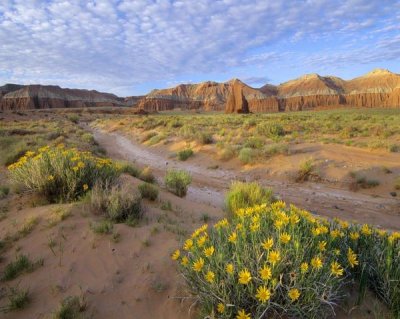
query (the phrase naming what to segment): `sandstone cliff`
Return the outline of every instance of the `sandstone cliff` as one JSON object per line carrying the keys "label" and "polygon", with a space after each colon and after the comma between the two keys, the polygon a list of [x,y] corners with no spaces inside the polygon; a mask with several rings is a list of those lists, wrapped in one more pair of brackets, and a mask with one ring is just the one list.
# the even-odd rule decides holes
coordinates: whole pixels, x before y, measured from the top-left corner
{"label": "sandstone cliff", "polygon": [[5,85],[3,91],[0,89],[1,92],[5,92],[0,101],[0,109],[4,110],[23,109],[54,108],[82,107],[101,106],[124,106],[125,104],[123,99],[112,94],[95,91],[72,89],[64,89],[57,86],[31,85],[22,86],[14,85]]}

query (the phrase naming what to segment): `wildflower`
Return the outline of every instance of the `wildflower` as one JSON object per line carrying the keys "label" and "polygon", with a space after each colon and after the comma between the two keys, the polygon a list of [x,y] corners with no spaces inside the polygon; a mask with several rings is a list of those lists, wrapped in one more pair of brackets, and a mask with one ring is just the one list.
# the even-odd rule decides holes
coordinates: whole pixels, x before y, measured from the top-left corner
{"label": "wildflower", "polygon": [[29,158],[29,157],[33,157],[34,154],[35,156],[35,152],[31,151],[27,151],[25,154],[25,156]]}
{"label": "wildflower", "polygon": [[84,162],[80,161],[79,163],[78,161],[77,167],[80,168],[84,168],[85,166]]}
{"label": "wildflower", "polygon": [[284,232],[286,233],[281,234],[280,237],[280,241],[284,244],[286,244],[290,241],[291,237],[288,233]]}
{"label": "wildflower", "polygon": [[238,223],[235,228],[237,229],[235,230],[242,230],[243,228],[243,224],[242,223]]}
{"label": "wildflower", "polygon": [[187,266],[189,262],[189,260],[187,256],[184,256],[181,261],[181,263],[183,266]]}
{"label": "wildflower", "polygon": [[364,224],[361,228],[361,233],[364,235],[368,236],[372,234],[372,231],[367,224]]}
{"label": "wildflower", "polygon": [[198,260],[193,263],[193,270],[197,271],[195,272],[200,272],[202,269],[204,265],[204,261],[203,258],[199,258]]}
{"label": "wildflower", "polygon": [[288,295],[292,302],[293,302],[299,299],[300,295],[300,291],[298,289],[294,288],[293,288],[289,290]]}
{"label": "wildflower", "polygon": [[300,266],[300,269],[302,273],[306,273],[308,270],[309,266],[307,262],[303,262]]}
{"label": "wildflower", "polygon": [[268,256],[268,261],[273,265],[274,265],[279,262],[281,258],[280,255],[279,251],[271,251]]}
{"label": "wildflower", "polygon": [[290,223],[294,225],[295,224],[299,223],[300,219],[296,214],[292,214],[290,217]]}
{"label": "wildflower", "polygon": [[322,261],[319,257],[316,257],[312,258],[311,262],[311,266],[316,269],[318,269],[322,268],[323,265]]}
{"label": "wildflower", "polygon": [[206,257],[208,257],[208,258],[212,256],[213,255],[215,250],[213,246],[211,246],[209,247],[204,249],[203,251]]}
{"label": "wildflower", "polygon": [[341,232],[339,230],[335,229],[336,230],[332,230],[330,234],[333,239],[334,239],[340,236]]}
{"label": "wildflower", "polygon": [[204,276],[207,282],[212,283],[214,282],[215,276],[214,272],[210,271],[208,271],[205,276]]}
{"label": "wildflower", "polygon": [[172,259],[174,260],[178,260],[180,256],[180,252],[181,251],[177,250],[172,254]]}
{"label": "wildflower", "polygon": [[381,229],[378,229],[377,232],[380,237],[384,237],[386,235],[386,231]]}
{"label": "wildflower", "polygon": [[233,264],[230,263],[226,265],[226,270],[228,274],[233,274],[234,272],[234,268]]}
{"label": "wildflower", "polygon": [[184,250],[189,251],[193,246],[193,240],[191,239],[187,239],[185,242],[185,243],[183,247]]}
{"label": "wildflower", "polygon": [[349,264],[350,264],[351,268],[355,268],[353,267],[359,264],[359,263],[357,259],[357,256],[351,248],[348,248],[348,251],[347,256]]}
{"label": "wildflower", "polygon": [[284,226],[284,222],[280,219],[276,219],[278,220],[275,220],[274,224],[275,228],[279,230],[280,229]]}
{"label": "wildflower", "polygon": [[76,172],[79,170],[79,167],[75,166],[71,169]]}
{"label": "wildflower", "polygon": [[237,239],[237,234],[236,232],[232,232],[230,236],[228,237],[228,241],[234,244],[236,243]]}
{"label": "wildflower", "polygon": [[252,279],[251,274],[247,269],[246,269],[239,271],[239,283],[245,285],[247,285],[251,280]]}
{"label": "wildflower", "polygon": [[250,230],[253,232],[257,232],[255,231],[259,230],[260,226],[260,223],[256,222],[257,223],[252,223],[250,226]]}
{"label": "wildflower", "polygon": [[314,236],[318,236],[320,233],[320,229],[318,228],[314,228],[312,229],[312,233]]}
{"label": "wildflower", "polygon": [[266,240],[262,243],[262,247],[266,250],[267,250],[271,249],[274,243],[274,242],[273,238],[270,238]]}
{"label": "wildflower", "polygon": [[267,281],[267,280],[271,279],[272,275],[272,273],[271,268],[266,265],[264,265],[262,269],[259,272],[260,275],[262,280]]}
{"label": "wildflower", "polygon": [[338,262],[335,261],[331,263],[331,271],[332,275],[333,275],[337,277],[342,276],[344,271],[344,270]]}
{"label": "wildflower", "polygon": [[355,240],[357,240],[359,237],[360,236],[358,232],[351,232],[350,235],[350,239]]}
{"label": "wildflower", "polygon": [[86,191],[88,190],[89,186],[86,184],[83,185],[83,190]]}
{"label": "wildflower", "polygon": [[333,251],[336,256],[339,256],[341,252],[340,251],[339,249],[334,249]]}
{"label": "wildflower", "polygon": [[53,175],[49,175],[47,179],[49,180],[47,181],[53,181],[54,180],[54,176]]}
{"label": "wildflower", "polygon": [[207,239],[207,236],[204,235],[198,238],[200,239],[197,240],[197,244],[200,249],[205,243]]}
{"label": "wildflower", "polygon": [[245,311],[245,309],[244,311],[243,309],[239,311],[236,317],[236,319],[251,319],[251,317],[249,313],[248,315]]}
{"label": "wildflower", "polygon": [[345,229],[347,229],[349,227],[349,223],[346,221],[339,221],[340,226]]}
{"label": "wildflower", "polygon": [[326,250],[326,246],[327,242],[325,241],[320,241],[318,245],[318,249],[321,251],[325,251]]}
{"label": "wildflower", "polygon": [[270,291],[264,286],[260,286],[257,290],[256,298],[263,303],[264,303],[270,299],[271,295]]}
{"label": "wildflower", "polygon": [[222,303],[218,303],[217,308],[217,312],[221,314],[223,314],[225,311],[225,305]]}

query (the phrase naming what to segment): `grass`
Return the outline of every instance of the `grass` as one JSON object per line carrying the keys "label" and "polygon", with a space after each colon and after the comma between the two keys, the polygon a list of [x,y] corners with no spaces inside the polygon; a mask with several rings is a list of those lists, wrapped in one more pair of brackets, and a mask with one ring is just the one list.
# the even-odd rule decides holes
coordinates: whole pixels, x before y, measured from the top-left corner
{"label": "grass", "polygon": [[270,203],[274,200],[273,193],[271,189],[265,188],[256,182],[246,183],[237,181],[232,183],[229,190],[226,195],[225,200],[225,208],[231,215],[239,209],[258,204],[266,203]]}
{"label": "grass", "polygon": [[298,182],[302,182],[307,181],[310,177],[315,167],[314,161],[313,159],[310,159],[306,160],[301,163],[296,177],[296,181]]}
{"label": "grass", "polygon": [[26,306],[30,301],[29,289],[20,289],[17,287],[10,287],[7,292],[6,295],[8,300],[8,304],[3,308],[2,307],[3,312],[7,312],[20,310],[26,307]]}
{"label": "grass", "polygon": [[398,176],[395,180],[395,185],[394,186],[396,190],[400,190],[400,176]]}
{"label": "grass", "polygon": [[88,317],[84,315],[84,313],[87,307],[87,303],[86,302],[83,298],[76,296],[69,296],[64,299],[61,303],[58,310],[55,313],[52,318],[55,319],[83,319]]}
{"label": "grass", "polygon": [[156,180],[155,177],[152,172],[150,167],[145,167],[141,172],[139,175],[139,179],[140,179],[145,182],[150,183],[155,183]]}
{"label": "grass", "polygon": [[111,221],[107,220],[102,220],[102,221],[91,223],[91,225],[90,225],[93,232],[97,234],[111,234],[113,231],[113,224]]}
{"label": "grass", "polygon": [[4,281],[8,281],[12,280],[16,278],[20,275],[26,272],[31,272],[38,266],[44,263],[40,260],[36,262],[31,261],[27,255],[20,254],[22,255],[17,256],[15,261],[13,261],[6,265],[6,266],[2,275],[1,280]]}
{"label": "grass", "polygon": [[194,155],[194,153],[192,149],[189,148],[187,149],[182,150],[177,153],[177,156],[180,161],[186,161],[186,160]]}
{"label": "grass", "polygon": [[157,199],[158,195],[158,188],[155,186],[149,183],[148,183],[145,182],[138,185],[138,189],[140,193],[142,198],[146,198],[152,201],[154,201]]}
{"label": "grass", "polygon": [[238,156],[239,160],[244,164],[250,164],[254,162],[255,158],[255,152],[252,148],[246,147],[245,147],[241,149]]}
{"label": "grass", "polygon": [[187,172],[182,170],[174,170],[172,169],[167,171],[165,178],[165,184],[168,190],[176,195],[180,197],[184,197],[186,195],[188,187],[190,184],[192,180],[190,173]]}
{"label": "grass", "polygon": [[9,187],[4,185],[0,185],[0,199],[2,199],[8,196],[9,192],[10,192],[10,188]]}
{"label": "grass", "polygon": [[127,174],[133,177],[137,178],[140,176],[141,170],[129,163],[122,163],[121,165],[120,172],[126,174]]}

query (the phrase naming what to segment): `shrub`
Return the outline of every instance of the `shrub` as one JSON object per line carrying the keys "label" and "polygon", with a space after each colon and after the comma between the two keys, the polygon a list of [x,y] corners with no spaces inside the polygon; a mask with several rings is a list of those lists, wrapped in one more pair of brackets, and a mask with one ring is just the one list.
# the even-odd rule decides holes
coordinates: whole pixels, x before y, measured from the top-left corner
{"label": "shrub", "polygon": [[114,180],[118,174],[118,170],[111,160],[107,159],[96,158],[90,152],[81,152],[75,149],[65,149],[61,146],[53,147],[48,147],[40,148],[38,153],[28,152],[17,162],[9,166],[10,175],[12,182],[24,186],[28,189],[43,195],[50,201],[69,201],[74,200],[85,194],[97,181]]}
{"label": "shrub", "polygon": [[286,144],[271,144],[273,145],[269,145],[265,148],[264,153],[267,156],[273,156],[279,154],[288,155],[289,153],[289,146]]}
{"label": "shrub", "polygon": [[90,144],[95,144],[95,140],[93,134],[90,133],[86,133],[82,135],[82,140],[87,143]]}
{"label": "shrub", "polygon": [[400,190],[400,176],[396,178],[395,181],[395,188],[396,190]]}
{"label": "shrub", "polygon": [[86,318],[83,314],[83,313],[86,309],[87,305],[85,300],[84,299],[77,296],[68,296],[68,297],[64,299],[61,303],[60,307],[54,315],[53,319],[82,319]]}
{"label": "shrub", "polygon": [[261,138],[257,137],[251,137],[249,138],[248,138],[244,145],[245,147],[255,149],[259,149],[263,147],[264,143],[264,142]]}
{"label": "shrub", "polygon": [[149,132],[145,134],[141,140],[142,144],[143,143],[156,136],[157,136],[157,132]]}
{"label": "shrub", "polygon": [[254,160],[255,155],[255,151],[254,150],[250,148],[245,147],[241,149],[238,156],[239,160],[244,164],[249,164],[253,162]]}
{"label": "shrub", "polygon": [[127,185],[121,183],[114,185],[107,182],[105,183],[97,183],[93,188],[91,194],[91,204],[94,209],[104,214],[106,218],[114,222],[123,222],[129,219],[135,219],[137,220],[141,218],[143,212],[140,194]]}
{"label": "shrub", "polygon": [[152,172],[150,167],[145,167],[141,172],[139,176],[139,179],[143,180],[142,181],[150,183],[154,183],[155,182],[155,178]]}
{"label": "shrub", "polygon": [[223,161],[227,161],[231,159],[235,156],[235,152],[233,148],[231,146],[227,146],[223,148],[219,154],[219,158]]}
{"label": "shrub", "polygon": [[381,183],[377,180],[373,179],[368,179],[364,176],[360,176],[356,177],[356,182],[359,187],[366,189],[375,187],[379,185]]}
{"label": "shrub", "polygon": [[346,285],[356,282],[358,286],[365,281],[369,287],[379,292],[379,296],[388,304],[396,318],[400,315],[400,291],[399,287],[400,271],[398,264],[400,260],[400,233],[389,233],[371,228],[367,225],[359,226],[338,220],[328,222],[294,206],[287,207],[284,203],[279,201],[270,205],[264,204],[237,210],[232,220],[222,219],[210,229],[205,225],[195,231],[184,244],[182,251],[178,250],[172,254],[172,258],[179,262],[179,268],[191,289],[198,297],[204,312],[211,316],[217,312],[220,318],[264,318],[284,316],[290,318],[324,318],[334,314],[334,308],[345,295]]}
{"label": "shrub", "polygon": [[156,200],[158,196],[158,191],[157,187],[149,183],[148,183],[145,182],[138,185],[138,188],[142,198],[146,198],[152,201]]}
{"label": "shrub", "polygon": [[6,197],[9,193],[10,190],[8,186],[5,186],[1,185],[0,188],[0,199],[2,199]]}
{"label": "shrub", "polygon": [[202,132],[197,135],[197,139],[200,143],[204,145],[208,144],[212,144],[213,142],[213,137],[211,133]]}
{"label": "shrub", "polygon": [[29,290],[25,289],[19,289],[16,287],[10,287],[8,292],[7,295],[8,301],[8,305],[4,307],[4,312],[14,311],[22,309],[28,304],[30,300],[29,295]]}
{"label": "shrub", "polygon": [[189,157],[193,156],[193,150],[189,148],[190,149],[185,149],[180,151],[177,153],[178,159],[182,161],[186,161]]}
{"label": "shrub", "polygon": [[299,182],[303,182],[308,180],[310,176],[314,169],[314,161],[311,159],[310,159],[303,161],[300,165],[300,167],[296,177],[296,181]]}
{"label": "shrub", "polygon": [[257,132],[262,135],[268,137],[273,138],[277,138],[285,135],[285,132],[281,124],[269,122],[265,122],[257,125]]}
{"label": "shrub", "polygon": [[137,178],[138,177],[139,177],[141,173],[139,169],[131,164],[125,163],[126,164],[122,164],[120,170],[121,173],[124,173]]}
{"label": "shrub", "polygon": [[93,232],[97,234],[111,234],[113,231],[113,224],[111,221],[107,220],[102,220],[102,221],[91,223],[90,226]]}
{"label": "shrub", "polygon": [[68,116],[68,119],[72,122],[76,124],[79,122],[79,116],[76,114],[72,114]]}
{"label": "shrub", "polygon": [[182,197],[186,195],[188,187],[190,184],[192,180],[190,173],[187,172],[182,170],[168,170],[165,177],[165,184],[168,190],[180,197]]}
{"label": "shrub", "polygon": [[247,183],[236,181],[235,180],[230,187],[225,199],[225,207],[229,213],[233,213],[239,209],[247,207],[264,203],[271,203],[274,199],[273,194],[271,189],[265,188],[258,183],[257,182]]}

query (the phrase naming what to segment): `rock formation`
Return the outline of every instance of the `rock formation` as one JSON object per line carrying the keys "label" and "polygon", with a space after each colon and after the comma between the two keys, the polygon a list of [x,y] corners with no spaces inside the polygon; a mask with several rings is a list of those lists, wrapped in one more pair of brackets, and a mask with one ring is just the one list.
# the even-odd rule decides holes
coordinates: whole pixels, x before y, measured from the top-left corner
{"label": "rock formation", "polygon": [[343,106],[350,107],[387,107],[400,108],[400,75],[392,73],[387,70],[377,69],[361,77],[348,81],[332,76],[321,76],[317,74],[309,74],[276,86],[268,84],[258,89],[252,88],[237,79],[224,83],[207,82],[198,84],[180,85],[174,88],[162,90],[154,90],[139,102],[138,107],[149,112],[175,109],[173,108],[212,110],[224,110],[228,113],[247,112],[268,112],[289,111],[310,110],[321,107],[327,107],[331,108]]}
{"label": "rock formation", "polygon": [[126,106],[124,99],[118,97],[112,94],[95,91],[72,89],[64,89],[57,86],[31,85],[23,86],[19,85],[8,84],[0,88],[0,109],[3,110],[53,108],[84,107],[101,106]]}

